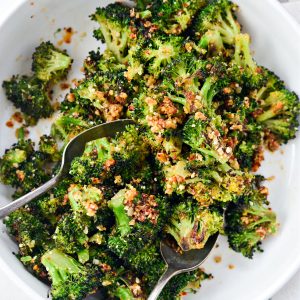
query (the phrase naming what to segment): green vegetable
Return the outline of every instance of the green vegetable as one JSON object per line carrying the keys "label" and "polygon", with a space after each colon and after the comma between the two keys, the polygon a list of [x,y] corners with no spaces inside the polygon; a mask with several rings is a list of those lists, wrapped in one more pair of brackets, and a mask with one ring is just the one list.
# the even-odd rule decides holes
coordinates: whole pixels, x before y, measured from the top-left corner
{"label": "green vegetable", "polygon": [[[287,88],[284,82],[271,71],[257,64],[252,54],[250,36],[243,32],[236,15],[237,5],[228,0],[197,1],[136,0],[136,7],[130,7],[124,2],[97,8],[90,18],[98,23],[94,36],[99,43],[83,62],[83,77],[74,84],[60,105],[59,112],[52,123],[50,135],[41,136],[37,145],[27,138],[24,125],[18,133],[18,142],[7,149],[0,159],[0,182],[15,188],[14,199],[36,188],[56,174],[64,147],[77,134],[96,125],[122,119],[131,119],[136,122],[115,135],[96,139],[87,143],[82,154],[73,160],[68,174],[56,187],[10,215],[4,222],[19,246],[19,260],[41,280],[51,282],[51,295],[54,300],[81,300],[100,289],[105,299],[145,300],[167,267],[160,253],[160,242],[165,238],[179,251],[203,248],[210,236],[218,232],[227,236],[229,246],[249,259],[262,250],[262,242],[277,231],[278,222],[268,200],[268,190],[263,184],[264,177],[251,173],[260,169],[265,146],[272,152],[296,136],[299,125],[298,119],[300,108],[298,96]],[[34,51],[32,67],[34,74],[29,76],[15,76],[2,84],[9,98],[25,115],[26,126],[42,117],[48,117],[53,113],[49,93],[54,84],[65,78],[71,66],[72,60],[65,51],[59,50],[49,42],[44,42]],[[176,275],[164,288],[159,298],[163,300],[177,300],[187,293],[196,292],[204,280],[212,277],[200,270]],[[102,51],[101,43],[105,43],[106,50]]]}

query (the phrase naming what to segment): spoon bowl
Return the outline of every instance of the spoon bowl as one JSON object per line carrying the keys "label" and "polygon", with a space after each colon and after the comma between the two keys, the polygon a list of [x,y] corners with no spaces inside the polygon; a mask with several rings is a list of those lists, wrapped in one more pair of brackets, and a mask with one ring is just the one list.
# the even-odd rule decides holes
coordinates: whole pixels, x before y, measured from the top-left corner
{"label": "spoon bowl", "polygon": [[160,244],[160,250],[164,260],[167,264],[167,268],[165,272],[161,277],[148,298],[148,300],[156,300],[163,289],[170,279],[176,275],[190,271],[196,270],[206,259],[214,247],[218,238],[219,233],[217,233],[211,236],[210,236],[205,245],[203,249],[197,249],[186,251],[179,253],[176,251],[163,240]]}

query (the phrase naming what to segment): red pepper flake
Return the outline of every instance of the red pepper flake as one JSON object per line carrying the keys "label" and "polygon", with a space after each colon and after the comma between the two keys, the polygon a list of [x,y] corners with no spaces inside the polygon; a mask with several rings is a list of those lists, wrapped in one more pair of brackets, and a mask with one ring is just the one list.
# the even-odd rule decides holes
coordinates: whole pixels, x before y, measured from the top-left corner
{"label": "red pepper flake", "polygon": [[12,120],[10,120],[6,122],[6,126],[10,128],[11,128],[15,125],[14,124]]}
{"label": "red pepper flake", "polygon": [[16,122],[21,123],[23,122],[23,118],[21,113],[19,112],[15,112],[12,116],[12,117]]}
{"label": "red pepper flake", "polygon": [[70,84],[68,83],[63,82],[63,83],[60,84],[60,88],[63,90],[65,90],[69,88],[70,88]]}
{"label": "red pepper flake", "polygon": [[58,41],[58,45],[60,46],[64,43],[69,44],[72,42],[72,37],[75,32],[72,28],[73,27],[67,27],[69,28],[64,28],[64,33],[62,39]]}

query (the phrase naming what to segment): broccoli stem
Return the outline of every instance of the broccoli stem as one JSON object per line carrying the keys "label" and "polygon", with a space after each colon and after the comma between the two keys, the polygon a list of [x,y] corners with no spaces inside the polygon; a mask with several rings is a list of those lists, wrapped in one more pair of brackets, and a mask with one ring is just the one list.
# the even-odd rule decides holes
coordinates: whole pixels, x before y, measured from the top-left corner
{"label": "broccoli stem", "polygon": [[64,281],[68,279],[70,273],[71,274],[77,274],[81,272],[82,271],[81,266],[76,260],[57,249],[53,249],[53,250],[46,252],[42,257],[41,261],[49,273],[51,278],[54,285],[59,284]]}
{"label": "broccoli stem", "polygon": [[131,231],[130,225],[129,224],[130,220],[127,214],[126,213],[125,208],[123,203],[125,195],[126,190],[122,188],[108,203],[109,207],[112,209],[115,215],[117,223],[117,227],[120,232],[121,235],[123,236],[127,234]]}
{"label": "broccoli stem", "polygon": [[235,48],[234,61],[239,65],[244,68],[249,68],[253,71],[256,71],[257,67],[256,63],[255,63],[251,54],[250,45],[250,36],[247,34],[238,34],[235,39]]}
{"label": "broccoli stem", "polygon": [[212,105],[212,101],[217,92],[214,88],[214,84],[216,83],[216,79],[213,77],[208,77],[204,83],[201,89],[202,100],[205,107],[209,109],[210,109]]}
{"label": "broccoli stem", "polygon": [[121,300],[133,300],[134,298],[129,288],[125,287],[118,287],[114,295],[120,299]]}
{"label": "broccoli stem", "polygon": [[257,121],[260,122],[264,122],[275,117],[278,113],[275,111],[273,107],[271,107],[271,108],[260,115],[258,116]]}
{"label": "broccoli stem", "polygon": [[290,123],[286,120],[283,120],[280,119],[276,120],[268,120],[264,121],[264,123],[270,130],[284,135],[288,135],[290,133],[291,127]]}
{"label": "broccoli stem", "polygon": [[180,97],[171,95],[172,94],[168,94],[168,97],[174,102],[182,105],[185,106],[187,102],[185,98]]}

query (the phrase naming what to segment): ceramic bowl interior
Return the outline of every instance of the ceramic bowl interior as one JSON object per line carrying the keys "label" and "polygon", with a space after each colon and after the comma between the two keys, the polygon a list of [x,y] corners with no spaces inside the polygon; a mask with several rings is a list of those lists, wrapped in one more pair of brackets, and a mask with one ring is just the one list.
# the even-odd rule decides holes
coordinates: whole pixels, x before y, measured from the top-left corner
{"label": "ceramic bowl interior", "polygon": [[[229,249],[225,238],[219,238],[219,247],[215,249],[204,265],[205,270],[213,274],[215,278],[204,283],[200,291],[195,295],[190,295],[184,299],[229,300],[235,299],[252,300],[267,299],[281,287],[300,265],[300,220],[299,216],[300,208],[300,154],[300,139],[298,138],[274,154],[266,154],[266,159],[260,172],[267,177],[275,176],[275,179],[266,183],[270,188],[270,199],[272,206],[277,213],[281,225],[277,236],[269,239],[263,244],[264,252],[256,255],[253,260],[246,259]],[[71,44],[63,44],[62,47],[68,49],[75,61],[69,80],[82,77],[80,70],[83,60],[90,50],[94,50],[101,45],[92,36],[92,30],[97,26],[88,17],[98,5],[106,5],[109,1],[83,0],[62,1],[58,0],[28,1],[18,0],[17,8],[4,21],[0,19],[0,82],[14,74],[29,74],[31,55],[35,46],[42,40],[50,40],[56,43],[62,39],[62,32],[57,32],[58,28],[72,27],[75,32]],[[250,32],[252,36],[254,53],[258,63],[268,67],[281,76],[293,90],[300,94],[300,31],[275,0],[253,0],[249,1],[237,0],[241,7],[239,17],[244,25],[244,30]],[[17,246],[7,235],[4,227],[1,223],[0,246],[0,272],[4,272],[33,299],[46,299],[49,289],[25,270],[12,252],[17,252]],[[14,110],[11,104],[6,100],[2,89],[0,89],[1,108],[0,113],[0,154],[16,140],[15,131],[17,124],[12,129],[5,126],[6,121],[10,118]],[[33,138],[49,131],[49,121],[42,120],[36,128],[30,128],[30,133]],[[9,201],[12,190],[0,185],[0,204],[3,205]],[[62,99],[64,92],[58,89],[55,94],[56,99]],[[222,261],[218,265],[214,261],[214,256],[222,256]],[[228,269],[229,264],[236,266],[233,270]],[[0,8],[8,5],[3,3]]]}

